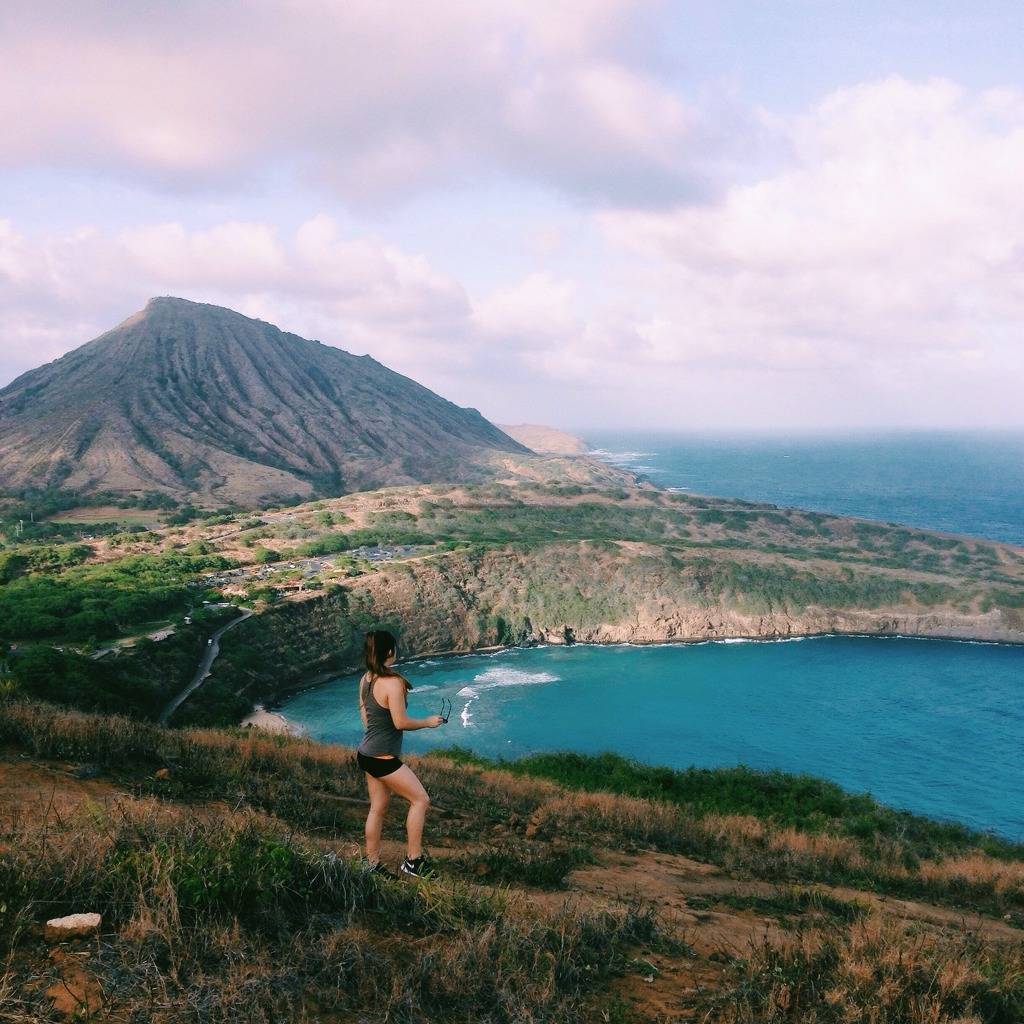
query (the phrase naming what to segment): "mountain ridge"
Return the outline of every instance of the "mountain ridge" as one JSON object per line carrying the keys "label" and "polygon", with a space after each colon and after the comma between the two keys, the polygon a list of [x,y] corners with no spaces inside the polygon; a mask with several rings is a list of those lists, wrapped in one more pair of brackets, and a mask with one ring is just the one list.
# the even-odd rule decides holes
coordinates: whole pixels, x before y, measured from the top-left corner
{"label": "mountain ridge", "polygon": [[489,453],[529,453],[473,409],[463,409],[367,355],[360,356],[298,336],[223,307],[162,295],[117,326],[54,361],[27,372],[0,391],[0,489],[63,487],[81,492],[141,493],[154,490],[180,499],[252,504],[296,496],[303,498],[394,484],[477,478]]}

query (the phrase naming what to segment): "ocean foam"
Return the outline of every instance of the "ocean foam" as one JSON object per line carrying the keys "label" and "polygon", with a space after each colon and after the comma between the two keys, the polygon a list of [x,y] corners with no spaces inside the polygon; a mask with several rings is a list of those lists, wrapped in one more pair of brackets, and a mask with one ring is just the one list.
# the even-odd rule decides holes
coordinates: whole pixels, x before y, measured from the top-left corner
{"label": "ocean foam", "polygon": [[714,639],[707,641],[701,641],[700,643],[740,644],[753,643],[779,643],[800,642],[809,639],[816,638],[805,636],[793,636],[791,637],[734,637]]}
{"label": "ocean foam", "polygon": [[415,685],[413,688],[414,692],[420,693],[433,690],[437,690],[439,687],[434,684],[423,684],[421,685]]}
{"label": "ocean foam", "polygon": [[632,462],[638,459],[650,457],[656,454],[652,452],[634,452],[630,451],[622,452],[614,452],[603,449],[594,449],[587,454],[612,462],[620,461],[627,462]]}
{"label": "ocean foam", "polygon": [[476,690],[471,687],[467,686],[459,690],[456,695],[462,697],[468,697],[473,698],[478,695]]}
{"label": "ocean foam", "polygon": [[540,684],[558,681],[560,677],[547,672],[529,672],[517,669],[507,668],[492,668],[475,676],[474,681],[476,690],[482,690],[503,687]]}

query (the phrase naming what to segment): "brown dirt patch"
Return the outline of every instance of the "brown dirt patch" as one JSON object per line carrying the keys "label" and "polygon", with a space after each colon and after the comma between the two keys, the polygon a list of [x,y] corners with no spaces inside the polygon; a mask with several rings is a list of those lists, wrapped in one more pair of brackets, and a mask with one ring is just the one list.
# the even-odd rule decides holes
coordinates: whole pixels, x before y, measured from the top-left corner
{"label": "brown dirt patch", "polygon": [[38,763],[15,755],[0,755],[0,822],[27,815],[46,818],[64,813],[90,803],[105,805],[124,795],[124,790],[104,778],[78,779],[72,773],[76,766],[68,764],[58,766]]}
{"label": "brown dirt patch", "polygon": [[58,947],[50,950],[49,957],[59,971],[60,978],[47,988],[46,995],[51,1001],[56,1012],[66,1017],[89,1020],[96,1019],[95,1015],[103,1013],[104,1005],[103,992],[98,982],[88,971],[88,953],[62,949]]}

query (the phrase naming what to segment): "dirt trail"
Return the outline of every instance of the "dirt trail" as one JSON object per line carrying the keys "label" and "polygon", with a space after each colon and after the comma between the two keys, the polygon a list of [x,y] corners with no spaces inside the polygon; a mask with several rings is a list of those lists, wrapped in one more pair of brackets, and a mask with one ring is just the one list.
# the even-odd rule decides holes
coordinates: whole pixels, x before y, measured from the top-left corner
{"label": "dirt trail", "polygon": [[[769,898],[785,888],[768,882],[733,877],[714,866],[681,856],[659,853],[643,853],[635,856],[605,852],[600,865],[577,870],[572,874],[572,889],[597,898],[620,900],[638,894],[654,900],[666,909],[677,913],[686,925],[700,926],[694,941],[715,950],[714,938],[721,919],[761,922],[770,933],[773,917],[758,918],[746,911],[709,912],[705,907],[728,895]],[[914,920],[937,926],[953,926],[976,932],[991,940],[1024,941],[1024,931],[1000,920],[952,908],[877,894],[853,888],[816,883],[796,886],[800,889],[813,889],[842,901],[855,902],[906,920]],[[731,924],[722,931],[724,939],[742,938],[740,950],[745,949],[752,930]],[[753,937],[759,939],[765,930],[753,928]]]}
{"label": "dirt trail", "polygon": [[0,824],[21,816],[46,817],[62,814],[89,803],[107,805],[126,795],[124,789],[104,778],[75,778],[75,765],[45,764],[33,761],[16,754],[0,752]]}

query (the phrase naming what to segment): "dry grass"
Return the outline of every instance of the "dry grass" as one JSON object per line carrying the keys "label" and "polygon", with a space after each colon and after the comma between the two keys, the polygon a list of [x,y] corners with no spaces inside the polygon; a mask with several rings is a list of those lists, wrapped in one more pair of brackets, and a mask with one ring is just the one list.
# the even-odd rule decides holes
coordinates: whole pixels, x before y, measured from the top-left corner
{"label": "dry grass", "polygon": [[1024,890],[1024,863],[998,860],[975,853],[947,858],[939,862],[923,861],[917,868],[922,878],[939,885],[959,886],[965,889],[982,888],[990,889],[1008,899],[1017,899]]}
{"label": "dry grass", "polygon": [[786,826],[744,813],[695,813],[679,803],[564,788],[554,782],[432,756],[415,764],[435,800],[429,831],[465,847],[451,868],[498,889],[444,881],[417,887],[380,880],[334,852],[360,838],[365,787],[351,751],[292,737],[210,730],[167,730],[133,720],[62,711],[42,705],[0,701],[0,741],[45,758],[98,765],[138,795],[71,814],[55,805],[49,819],[0,824],[0,955],[9,954],[0,975],[1,1024],[52,1019],[49,991],[79,977],[41,951],[37,926],[49,916],[87,909],[104,913],[105,932],[76,967],[87,974],[70,988],[102,995],[102,1019],[172,1021],[567,1021],[594,1019],[636,1021],[606,990],[634,957],[669,948],[651,913],[635,906],[596,910],[572,893],[530,898],[516,886],[557,887],[596,850],[652,850],[685,855],[757,885],[778,884],[774,895],[753,890],[721,898],[721,906],[780,918],[791,940],[758,947],[726,967],[727,987],[699,1004],[708,1021],[903,1024],[1018,1024],[1024,964],[1007,926],[990,940],[864,916],[866,904],[796,884],[838,882],[866,890],[921,897],[952,907],[1000,915],[1024,908],[1024,863],[1008,847],[1000,858],[970,847],[923,859],[911,843],[879,834],[861,838]]}
{"label": "dry grass", "polygon": [[591,912],[573,904],[546,914],[515,893],[443,881],[414,885],[376,877],[272,818],[254,812],[208,811],[201,817],[160,801],[124,798],[105,811],[94,808],[48,823],[21,821],[9,827],[0,853],[0,942],[9,953],[0,986],[7,996],[0,1013],[3,1022],[50,1019],[51,1003],[46,986],[59,983],[60,965],[46,960],[37,935],[40,921],[86,907],[104,915],[104,934],[87,948],[88,981],[102,997],[104,1019],[134,1020],[271,1021],[312,1019],[314,1011],[377,1021],[476,1020],[519,1022],[583,1020],[587,994],[626,966],[625,948],[659,941],[654,916],[645,909]]}
{"label": "dry grass", "polygon": [[[746,814],[695,814],[677,803],[568,789],[549,781],[451,761],[437,755],[416,760],[417,769],[438,807],[431,826],[445,836],[459,839],[508,836],[544,840],[572,837],[576,842],[679,852],[766,880],[849,884],[907,897],[919,897],[1000,916],[1024,911],[1024,862],[1010,850],[1000,858],[968,846],[923,859],[912,842],[877,834],[861,838],[782,826]],[[167,730],[134,720],[64,711],[37,704],[0,702],[0,743],[11,743],[42,756],[95,764],[116,771],[143,771],[139,791],[177,799],[218,799],[252,807],[322,835],[350,835],[358,825],[365,788],[352,751],[293,737],[213,730]],[[168,780],[153,779],[152,770],[163,766],[172,769]]]}
{"label": "dry grass", "polygon": [[987,943],[977,935],[960,931],[925,929],[873,915],[845,927],[836,926],[799,933],[791,942],[773,945],[762,944],[734,964],[729,988],[706,1019],[729,1024],[1018,1024],[1024,1017],[1024,945],[1015,948]]}

